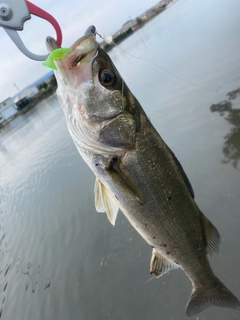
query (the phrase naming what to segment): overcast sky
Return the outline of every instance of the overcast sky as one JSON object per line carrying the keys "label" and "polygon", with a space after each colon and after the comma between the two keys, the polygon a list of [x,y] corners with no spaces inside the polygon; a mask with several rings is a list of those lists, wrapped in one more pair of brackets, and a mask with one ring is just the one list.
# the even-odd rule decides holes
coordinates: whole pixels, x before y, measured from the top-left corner
{"label": "overcast sky", "polygon": [[[106,0],[102,1],[96,0],[63,0],[59,1],[43,0],[32,0],[31,2],[53,15],[60,25],[63,33],[63,47],[68,47],[76,40],[82,36],[89,25],[94,24],[101,35],[106,36],[117,30],[128,20],[137,16],[158,2],[157,0],[146,0],[142,1],[130,0]],[[31,60],[21,53],[6,33],[3,28],[0,28],[0,59],[1,63],[0,80],[0,101],[2,101],[18,92],[14,85],[14,82],[20,90],[33,82],[50,70],[43,66],[41,62]],[[46,21],[40,18],[32,16],[31,20],[25,22],[23,31],[19,31],[19,34],[27,48],[31,51],[37,54],[43,54],[47,53],[45,46],[45,37],[50,36],[55,37],[55,32],[52,26]]]}

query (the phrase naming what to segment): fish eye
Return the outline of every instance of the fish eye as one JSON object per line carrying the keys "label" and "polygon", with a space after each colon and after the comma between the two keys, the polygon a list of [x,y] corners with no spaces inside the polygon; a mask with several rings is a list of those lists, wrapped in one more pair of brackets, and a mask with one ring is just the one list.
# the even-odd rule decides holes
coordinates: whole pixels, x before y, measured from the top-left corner
{"label": "fish eye", "polygon": [[116,76],[114,72],[108,69],[105,69],[100,72],[99,80],[100,78],[100,83],[104,86],[113,86],[115,84]]}

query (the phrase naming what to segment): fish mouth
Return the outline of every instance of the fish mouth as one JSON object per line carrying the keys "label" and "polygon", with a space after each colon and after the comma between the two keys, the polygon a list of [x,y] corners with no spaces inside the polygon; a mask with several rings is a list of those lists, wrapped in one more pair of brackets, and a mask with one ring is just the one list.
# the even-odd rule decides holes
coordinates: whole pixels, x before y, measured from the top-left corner
{"label": "fish mouth", "polygon": [[87,34],[76,41],[70,48],[70,52],[66,54],[66,58],[68,61],[68,69],[70,70],[73,68],[82,64],[85,64],[90,62],[94,59],[97,54],[97,52],[99,45],[95,38],[95,36],[91,34]]}
{"label": "fish mouth", "polygon": [[[93,60],[97,55],[99,45],[95,38],[94,34],[86,34],[75,42],[69,49],[69,51],[62,56],[64,57],[58,58],[54,61],[59,71],[64,73],[70,71],[68,70],[73,70],[76,72],[81,73],[81,72],[85,73],[85,69],[91,64]],[[49,52],[51,52],[56,49],[60,48],[56,43],[55,39],[51,37],[46,37],[46,45]],[[74,70],[76,66],[78,70]]]}
{"label": "fish mouth", "polygon": [[[94,59],[98,53],[99,45],[95,38],[94,34],[86,34],[75,42],[64,55],[60,58],[55,58],[54,62],[57,68],[55,74],[58,79],[58,87],[68,88],[67,91],[71,87],[76,90],[79,85],[84,84],[91,85],[92,81],[92,63]],[[46,40],[47,47],[50,52],[58,48],[56,42],[53,38],[49,37]]]}

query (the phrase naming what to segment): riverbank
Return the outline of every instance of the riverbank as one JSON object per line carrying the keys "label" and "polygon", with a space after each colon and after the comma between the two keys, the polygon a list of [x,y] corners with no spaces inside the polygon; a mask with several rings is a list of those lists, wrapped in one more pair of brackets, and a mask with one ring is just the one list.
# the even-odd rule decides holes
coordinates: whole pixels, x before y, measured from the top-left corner
{"label": "riverbank", "polygon": [[154,6],[150,8],[140,15],[134,19],[128,21],[123,25],[121,29],[120,29],[110,36],[106,37],[102,43],[100,44],[103,49],[108,52],[109,51],[117,44],[118,44],[123,41],[130,36],[139,29],[141,28],[155,17],[167,9],[169,5],[176,1],[177,0],[163,0],[159,2]]}
{"label": "riverbank", "polygon": [[50,96],[54,94],[56,90],[56,88],[48,87],[48,88],[39,92],[26,106],[19,110],[13,115],[7,119],[0,123],[0,130],[7,124],[19,116],[24,114],[33,108],[38,104],[46,99]]}

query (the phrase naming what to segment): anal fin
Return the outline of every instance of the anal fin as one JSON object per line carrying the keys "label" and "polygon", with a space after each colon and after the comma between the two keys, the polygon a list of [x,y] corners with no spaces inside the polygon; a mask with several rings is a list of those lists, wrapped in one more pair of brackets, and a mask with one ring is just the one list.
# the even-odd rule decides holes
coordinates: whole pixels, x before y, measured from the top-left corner
{"label": "anal fin", "polygon": [[156,277],[158,278],[159,277],[171,270],[179,268],[180,267],[176,264],[170,261],[164,257],[157,251],[154,248],[152,252],[152,257],[150,263],[150,274],[152,274]]}
{"label": "anal fin", "polygon": [[114,197],[104,185],[97,179],[96,178],[94,190],[95,196],[95,206],[97,211],[100,212],[106,212],[108,218],[112,225],[115,225],[115,220],[116,222],[117,215],[119,208]]}

